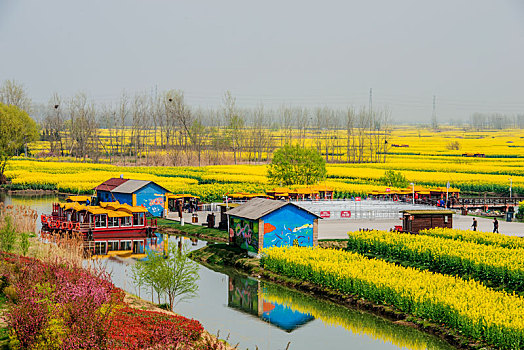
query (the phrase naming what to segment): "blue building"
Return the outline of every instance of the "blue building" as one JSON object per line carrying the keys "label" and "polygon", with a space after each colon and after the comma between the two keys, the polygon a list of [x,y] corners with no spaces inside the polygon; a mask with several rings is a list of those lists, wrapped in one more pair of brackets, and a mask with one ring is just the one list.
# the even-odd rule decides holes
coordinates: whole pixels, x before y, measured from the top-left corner
{"label": "blue building", "polygon": [[163,217],[166,200],[166,193],[170,192],[158,184],[151,181],[137,180],[118,178],[111,178],[95,188],[97,198],[99,202],[113,202],[117,201],[123,204],[127,204],[133,206],[142,206],[146,208],[152,216]]}
{"label": "blue building", "polygon": [[319,216],[292,203],[283,201],[260,198],[255,198],[225,213],[229,216],[229,227],[230,243],[237,245],[249,252],[258,254],[262,248],[277,246],[316,246],[318,243],[318,222]]}

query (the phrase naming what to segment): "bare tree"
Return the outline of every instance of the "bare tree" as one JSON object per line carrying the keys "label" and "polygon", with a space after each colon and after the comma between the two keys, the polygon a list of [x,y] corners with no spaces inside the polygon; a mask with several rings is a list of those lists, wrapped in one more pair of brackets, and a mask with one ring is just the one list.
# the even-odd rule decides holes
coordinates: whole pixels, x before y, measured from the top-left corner
{"label": "bare tree", "polygon": [[198,166],[201,166],[202,153],[208,133],[208,128],[204,124],[204,118],[205,114],[201,110],[197,110],[197,111],[194,115],[192,124],[190,128],[190,137],[193,151],[197,154]]}
{"label": "bare tree", "polygon": [[126,130],[127,120],[129,113],[129,100],[127,94],[123,92],[120,98],[117,109],[117,120],[119,127],[119,132],[120,136],[117,143],[117,147],[121,156],[122,156],[124,165],[126,165]]}
{"label": "bare tree", "polygon": [[[100,109],[100,125],[107,130],[108,136],[106,137],[99,137],[100,142],[99,142],[105,154],[109,156],[109,161],[112,163],[115,152],[115,148],[117,144],[116,140],[117,136],[116,126],[117,118],[117,112],[112,104],[103,104]],[[108,140],[106,147],[106,142],[103,141],[106,139]]]}
{"label": "bare tree", "polygon": [[135,158],[135,164],[139,163],[138,162],[138,158],[143,156],[143,152],[145,147],[144,139],[147,132],[149,115],[147,109],[147,96],[144,94],[137,94],[134,98],[131,107],[131,116],[132,120],[131,131],[131,137],[133,149],[133,154]]}
{"label": "bare tree", "polygon": [[64,156],[63,147],[62,135],[64,131],[64,121],[62,115],[62,98],[55,92],[48,103],[45,116],[42,125],[42,132],[45,139],[50,142],[50,154],[56,156]]}
{"label": "bare tree", "polygon": [[0,102],[9,105],[14,105],[25,111],[29,114],[31,113],[31,100],[28,96],[22,84],[19,83],[14,80],[6,80],[0,87]]}
{"label": "bare tree", "polygon": [[233,152],[234,160],[234,164],[237,164],[237,152],[240,150],[242,137],[241,133],[242,133],[244,126],[244,119],[240,115],[236,107],[236,99],[232,95],[230,91],[226,91],[223,98],[223,113],[228,133],[228,138],[230,142]]}
{"label": "bare tree", "polygon": [[83,93],[79,93],[69,101],[70,122],[69,129],[71,141],[70,150],[70,154],[85,161],[86,157],[92,156],[97,152],[95,148],[97,141],[98,128],[95,117],[95,109],[93,103],[87,100],[87,96]]}

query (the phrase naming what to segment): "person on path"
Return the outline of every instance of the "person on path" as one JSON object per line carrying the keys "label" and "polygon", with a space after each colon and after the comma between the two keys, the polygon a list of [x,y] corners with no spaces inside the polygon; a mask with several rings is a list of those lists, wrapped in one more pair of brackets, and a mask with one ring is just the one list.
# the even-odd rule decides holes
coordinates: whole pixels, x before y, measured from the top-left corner
{"label": "person on path", "polygon": [[473,224],[472,222],[473,231],[477,231],[477,227],[478,223],[476,219],[477,218],[473,218]]}
{"label": "person on path", "polygon": [[177,206],[178,206],[177,211],[178,209],[179,218],[182,219],[183,206],[182,201],[178,201]]}
{"label": "person on path", "polygon": [[497,218],[494,218],[493,225],[493,233],[499,233],[498,226],[498,222]]}

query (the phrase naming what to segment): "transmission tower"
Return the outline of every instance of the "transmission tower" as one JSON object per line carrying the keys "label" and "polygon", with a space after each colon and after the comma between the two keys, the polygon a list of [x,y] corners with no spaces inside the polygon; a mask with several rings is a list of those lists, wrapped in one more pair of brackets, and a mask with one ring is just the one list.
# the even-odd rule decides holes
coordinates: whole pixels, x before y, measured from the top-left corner
{"label": "transmission tower", "polygon": [[371,116],[372,114],[372,107],[373,109],[372,100],[372,88],[370,88],[369,95],[369,112]]}
{"label": "transmission tower", "polygon": [[431,119],[432,127],[435,129],[439,128],[438,127],[436,112],[436,97],[437,96],[433,95],[433,104],[432,121]]}

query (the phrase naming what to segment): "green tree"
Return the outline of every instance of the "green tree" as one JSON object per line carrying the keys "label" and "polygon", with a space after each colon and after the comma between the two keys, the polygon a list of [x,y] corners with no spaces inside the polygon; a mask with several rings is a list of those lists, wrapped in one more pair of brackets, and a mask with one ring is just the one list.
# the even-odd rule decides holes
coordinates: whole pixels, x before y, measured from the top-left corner
{"label": "green tree", "polygon": [[0,183],[4,178],[4,173],[8,160],[14,156],[25,144],[37,140],[39,136],[37,126],[34,120],[24,111],[13,105],[6,105],[0,102]]}
{"label": "green tree", "polygon": [[274,154],[268,169],[268,177],[271,183],[285,186],[301,184],[309,185],[317,183],[325,179],[327,175],[326,162],[318,151],[313,148],[304,148],[298,145],[291,145],[287,144],[282,148],[278,149]]}
{"label": "green tree", "polygon": [[198,269],[198,265],[188,258],[189,250],[183,246],[180,250],[174,245],[170,245],[168,249],[167,257],[153,251],[149,251],[147,260],[137,262],[132,268],[133,278],[138,285],[148,286],[154,289],[158,296],[160,302],[160,295],[166,295],[168,299],[171,311],[177,302],[191,298],[195,296],[198,290],[198,286],[197,282],[199,278]]}
{"label": "green tree", "polygon": [[379,179],[379,181],[383,184],[387,186],[398,187],[405,187],[408,185],[408,181],[405,177],[401,172],[397,172],[393,170],[387,170],[384,175],[384,176]]}

